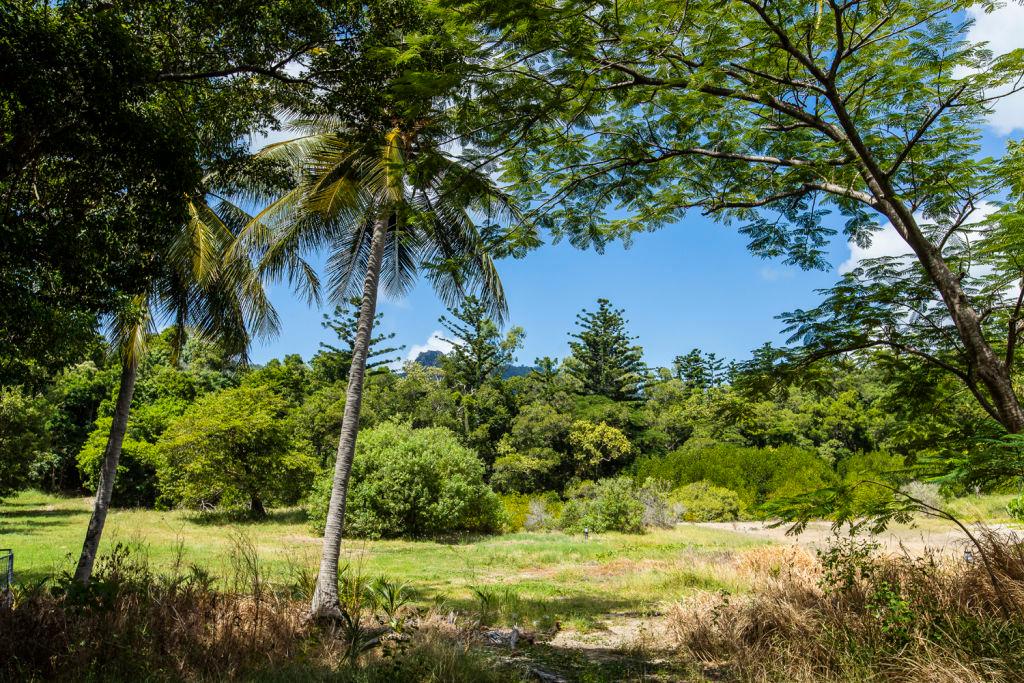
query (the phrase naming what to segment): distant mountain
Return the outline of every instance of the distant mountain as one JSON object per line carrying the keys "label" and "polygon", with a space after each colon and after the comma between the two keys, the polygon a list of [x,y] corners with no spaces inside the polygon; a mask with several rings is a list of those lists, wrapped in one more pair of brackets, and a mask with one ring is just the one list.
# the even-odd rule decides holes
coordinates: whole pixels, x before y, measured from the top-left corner
{"label": "distant mountain", "polygon": [[537,368],[530,366],[508,366],[502,376],[507,379],[507,378],[527,375],[534,371]]}
{"label": "distant mountain", "polygon": [[425,367],[440,367],[441,359],[444,355],[442,351],[435,350],[422,351],[413,361]]}
{"label": "distant mountain", "polygon": [[[436,350],[422,351],[413,361],[425,367],[440,367],[444,353]],[[536,369],[531,366],[509,366],[503,374],[503,378],[507,378],[519,376],[525,376]]]}

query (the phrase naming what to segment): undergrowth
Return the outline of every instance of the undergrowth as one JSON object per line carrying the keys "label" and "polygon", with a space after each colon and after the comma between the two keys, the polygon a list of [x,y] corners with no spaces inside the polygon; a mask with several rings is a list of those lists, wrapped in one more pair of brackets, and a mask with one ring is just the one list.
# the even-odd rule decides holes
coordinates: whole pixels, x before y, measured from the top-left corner
{"label": "undergrowth", "polygon": [[743,596],[703,593],[673,607],[669,622],[682,656],[719,667],[719,677],[745,681],[861,681],[865,680],[974,682],[989,681],[1024,681],[1024,541],[1014,535],[981,530],[979,546],[957,558],[928,553],[921,557],[883,555],[876,544],[858,540],[837,540],[814,559],[801,551],[765,551],[794,553],[778,562],[759,561],[752,571],[756,576],[753,590]]}

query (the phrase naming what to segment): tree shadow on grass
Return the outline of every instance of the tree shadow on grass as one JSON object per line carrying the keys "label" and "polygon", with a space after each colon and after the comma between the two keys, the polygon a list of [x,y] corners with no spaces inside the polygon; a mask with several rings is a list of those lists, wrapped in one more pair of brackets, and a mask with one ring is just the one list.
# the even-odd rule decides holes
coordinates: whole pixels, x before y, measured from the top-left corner
{"label": "tree shadow on grass", "polygon": [[301,508],[287,508],[269,511],[266,517],[256,519],[244,511],[219,510],[206,512],[193,512],[185,517],[191,523],[202,526],[235,525],[256,526],[287,525],[304,524],[308,518],[305,510]]}
{"label": "tree shadow on grass", "polygon": [[45,528],[66,526],[70,523],[77,523],[77,518],[87,517],[91,512],[87,510],[53,509],[44,510],[36,508],[29,510],[4,511],[0,516],[0,534],[7,535],[30,535]]}
{"label": "tree shadow on grass", "polygon": [[0,518],[4,520],[37,517],[68,517],[86,515],[90,515],[90,510],[86,509],[75,509],[59,508],[45,509],[34,507],[35,508],[20,510],[4,510]]}
{"label": "tree shadow on grass", "polygon": [[644,614],[649,606],[642,600],[601,596],[580,592],[563,594],[551,597],[524,597],[515,585],[506,586],[496,584],[478,586],[475,590],[479,591],[472,596],[463,598],[435,598],[443,608],[481,617],[482,621],[489,623],[511,623],[518,620],[522,624],[536,622],[553,626],[555,622],[563,622],[582,619],[597,624],[597,618],[627,613]]}
{"label": "tree shadow on grass", "polygon": [[666,649],[656,650],[629,647],[619,648],[595,647],[578,648],[553,645],[549,643],[540,643],[505,654],[506,661],[519,663],[522,668],[556,673],[568,680],[582,680],[605,683],[618,683],[622,682],[704,680],[699,671],[695,672],[692,664],[681,660],[677,651]]}

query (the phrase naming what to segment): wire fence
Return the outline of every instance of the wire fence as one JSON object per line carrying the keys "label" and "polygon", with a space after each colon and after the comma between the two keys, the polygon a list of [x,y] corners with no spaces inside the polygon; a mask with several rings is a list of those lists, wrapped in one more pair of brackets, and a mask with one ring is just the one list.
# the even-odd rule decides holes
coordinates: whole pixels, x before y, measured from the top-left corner
{"label": "wire fence", "polygon": [[6,590],[10,588],[14,581],[14,553],[12,549],[8,549],[0,548],[0,590]]}

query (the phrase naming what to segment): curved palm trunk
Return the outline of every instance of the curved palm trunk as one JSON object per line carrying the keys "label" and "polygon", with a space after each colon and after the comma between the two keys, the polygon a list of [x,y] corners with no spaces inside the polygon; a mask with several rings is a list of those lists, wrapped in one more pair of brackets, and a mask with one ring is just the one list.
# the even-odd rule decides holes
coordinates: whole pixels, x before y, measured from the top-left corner
{"label": "curved palm trunk", "polygon": [[342,538],[349,477],[356,443],[366,362],[375,314],[380,271],[389,221],[386,216],[376,219],[373,228],[370,256],[368,260],[358,324],[353,347],[351,368],[347,387],[346,400],[336,459],[332,490],[326,521],[321,561],[311,607],[311,616],[315,619],[339,615],[338,582],[338,563]]}
{"label": "curved palm trunk", "polygon": [[123,366],[120,381],[120,385],[111,428],[101,468],[94,506],[86,534],[82,550],[74,576],[75,581],[84,586],[89,583],[110,504],[116,472],[128,421],[131,402],[136,382],[138,366],[136,361],[126,361]]}

